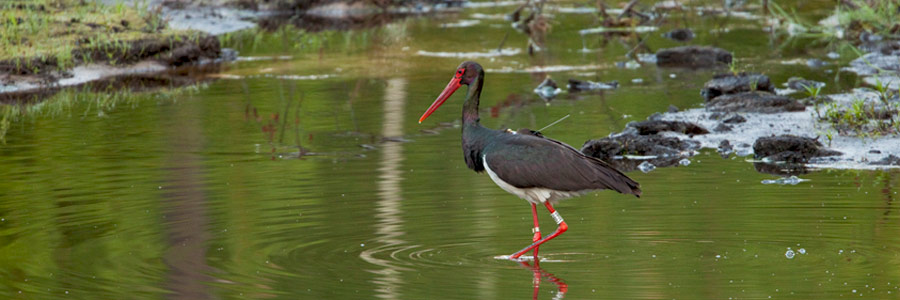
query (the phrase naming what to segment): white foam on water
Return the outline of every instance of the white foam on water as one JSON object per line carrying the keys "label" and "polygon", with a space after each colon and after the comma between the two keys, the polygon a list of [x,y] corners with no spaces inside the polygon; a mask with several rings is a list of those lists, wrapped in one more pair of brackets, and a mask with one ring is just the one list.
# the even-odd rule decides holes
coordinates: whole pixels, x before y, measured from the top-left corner
{"label": "white foam on water", "polygon": [[603,65],[589,64],[591,65],[572,66],[566,65],[544,66],[535,66],[524,68],[519,69],[511,67],[505,67],[498,69],[489,69],[486,71],[493,73],[537,73],[552,72],[575,71],[582,71],[602,69],[609,68],[609,65]]}
{"label": "white foam on water", "polygon": [[601,27],[579,30],[579,34],[583,35],[590,34],[612,32],[631,32],[640,33],[651,32],[659,30],[659,28],[655,26],[645,26],[623,27],[605,27],[601,26]]}
{"label": "white foam on water", "polygon": [[501,1],[491,2],[483,1],[481,2],[467,2],[463,4],[463,7],[468,8],[476,8],[495,7],[499,7],[519,5],[526,3],[525,1]]}
{"label": "white foam on water", "polygon": [[417,51],[417,55],[423,56],[434,57],[461,58],[482,58],[489,57],[508,56],[512,56],[520,54],[522,50],[518,48],[505,48],[498,51],[495,50],[486,52],[434,52],[422,50]]}
{"label": "white foam on water", "polygon": [[464,19],[458,21],[454,23],[447,23],[439,25],[443,28],[461,28],[474,26],[481,23],[481,21],[477,20],[472,20]]}

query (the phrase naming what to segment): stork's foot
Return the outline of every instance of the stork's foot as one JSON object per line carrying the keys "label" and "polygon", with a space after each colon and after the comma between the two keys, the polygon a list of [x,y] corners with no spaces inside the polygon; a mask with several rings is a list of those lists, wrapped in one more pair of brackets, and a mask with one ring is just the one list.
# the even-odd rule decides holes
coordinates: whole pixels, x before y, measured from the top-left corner
{"label": "stork's foot", "polygon": [[[564,232],[567,231],[568,227],[566,223],[563,221],[559,223],[559,227],[552,234],[532,243],[532,244],[517,252],[510,255],[509,258],[512,260],[517,260],[523,255],[529,251],[536,249],[542,244],[558,236]],[[537,256],[535,253],[535,259],[537,262]]]}
{"label": "stork's foot", "polygon": [[534,250],[534,258],[536,262],[538,259],[537,252],[540,245],[552,239],[566,231],[567,231],[568,227],[558,212],[554,209],[549,201],[543,203],[544,204],[559,227],[550,235],[541,239],[538,227],[536,210],[536,206],[532,203],[532,208],[535,224],[535,234],[533,239],[536,239],[531,245],[509,256],[509,259],[514,260],[518,260],[521,256],[529,251]]}

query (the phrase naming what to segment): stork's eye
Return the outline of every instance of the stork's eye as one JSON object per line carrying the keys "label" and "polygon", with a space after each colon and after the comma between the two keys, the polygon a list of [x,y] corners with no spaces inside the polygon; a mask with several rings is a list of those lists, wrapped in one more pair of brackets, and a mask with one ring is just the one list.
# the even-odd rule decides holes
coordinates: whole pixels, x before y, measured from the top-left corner
{"label": "stork's eye", "polygon": [[463,75],[464,71],[464,69],[458,69],[456,73],[458,75],[456,76],[460,76]]}

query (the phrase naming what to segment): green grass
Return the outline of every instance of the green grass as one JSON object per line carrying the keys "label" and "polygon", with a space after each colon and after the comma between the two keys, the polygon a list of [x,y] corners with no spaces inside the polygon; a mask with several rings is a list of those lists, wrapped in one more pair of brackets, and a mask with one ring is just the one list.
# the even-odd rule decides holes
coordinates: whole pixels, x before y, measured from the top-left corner
{"label": "green grass", "polygon": [[[787,11],[775,1],[769,1],[769,10],[770,14],[780,19],[787,29],[794,35],[818,38],[833,38],[842,39],[856,43],[860,42],[859,36],[865,31],[882,37],[900,34],[900,25],[896,20],[900,19],[900,1],[894,0],[866,1],[860,0],[846,0],[859,8],[853,8],[835,3],[835,14],[844,34],[838,36],[838,31],[821,25],[802,21],[795,11]],[[791,5],[795,3],[787,1],[780,1],[784,5]]]}
{"label": "green grass", "polygon": [[10,66],[24,74],[45,71],[39,68],[50,65],[57,69],[68,69],[81,62],[92,62],[96,56],[86,54],[99,51],[109,53],[110,60],[117,53],[127,51],[132,41],[147,39],[162,39],[176,35],[186,34],[185,32],[166,29],[164,22],[158,11],[147,10],[145,3],[136,9],[120,1],[114,5],[105,5],[92,1],[70,0],[6,0],[0,6],[0,63]]}
{"label": "green grass", "polygon": [[823,115],[818,118],[823,121],[829,123],[840,135],[851,136],[876,138],[884,135],[900,135],[900,121],[896,117],[900,110],[900,104],[883,99],[881,103],[868,102],[863,99],[854,99],[849,107],[843,106],[836,103],[831,103],[825,106],[825,110]]}
{"label": "green grass", "polygon": [[885,35],[890,34],[900,16],[900,1],[892,0],[873,1],[869,4],[861,0],[851,0],[850,2],[859,7],[858,9],[851,9],[838,6],[837,13],[840,23],[852,30],[857,31],[865,30],[875,34]]}

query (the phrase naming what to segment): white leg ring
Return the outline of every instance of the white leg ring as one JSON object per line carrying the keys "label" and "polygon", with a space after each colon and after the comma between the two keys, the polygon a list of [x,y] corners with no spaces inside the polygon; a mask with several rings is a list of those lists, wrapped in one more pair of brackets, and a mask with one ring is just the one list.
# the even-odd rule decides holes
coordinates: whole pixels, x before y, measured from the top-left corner
{"label": "white leg ring", "polygon": [[559,224],[563,222],[564,221],[563,219],[558,212],[559,211],[554,211],[551,215],[557,224]]}

